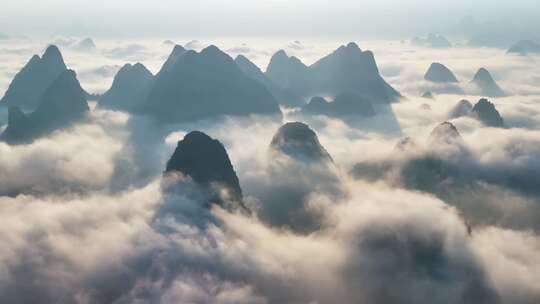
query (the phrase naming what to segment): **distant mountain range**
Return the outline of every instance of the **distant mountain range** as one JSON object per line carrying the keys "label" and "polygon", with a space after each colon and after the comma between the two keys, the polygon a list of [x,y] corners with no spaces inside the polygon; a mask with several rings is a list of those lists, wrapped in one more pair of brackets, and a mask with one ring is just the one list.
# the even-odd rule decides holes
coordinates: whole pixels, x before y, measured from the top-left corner
{"label": "distant mountain range", "polygon": [[[319,114],[338,116],[349,114],[374,115],[372,105],[376,103],[386,104],[397,100],[402,96],[381,77],[372,52],[362,50],[354,43],[348,43],[310,66],[304,65],[298,58],[290,57],[282,50],[273,56],[267,69],[264,73],[245,56],[238,56],[235,60],[213,45],[198,52],[176,45],[160,70],[155,76],[142,64],[126,64],[119,70],[110,89],[100,96],[82,92],[86,99],[99,99],[99,106],[150,116],[163,123],[181,123],[225,115],[281,115],[280,105],[296,107],[304,105],[305,101],[316,95],[335,96],[334,102],[320,105]],[[34,112],[42,102],[45,92],[67,68],[58,47],[50,45],[41,57],[35,55],[16,75],[0,103],[9,107],[18,107],[21,113]],[[87,50],[96,47],[91,39],[84,39],[78,43]],[[18,110],[12,109],[12,116],[16,117],[20,114]],[[305,113],[312,113],[309,109],[311,105],[307,105]]]}
{"label": "distant mountain range", "polygon": [[396,101],[402,96],[384,80],[380,74],[372,52],[368,51],[362,51],[355,42],[340,47],[332,53],[309,66],[304,65],[297,57],[290,57],[282,50],[273,55],[265,73],[269,78],[282,87],[294,92],[298,95],[308,98],[318,95],[334,96],[346,92],[352,92],[368,99],[373,103],[388,103]]}
{"label": "distant mountain range", "polygon": [[29,142],[41,136],[46,135],[56,130],[64,128],[81,119],[84,118],[89,109],[86,98],[86,94],[81,87],[74,71],[70,70],[64,70],[45,91],[39,99],[39,104],[36,110],[28,114],[23,113],[19,107],[10,105],[8,115],[8,125],[4,132],[0,135],[0,139],[12,144]]}
{"label": "distant mountain range", "polygon": [[39,103],[41,97],[47,88],[67,69],[62,56],[58,48],[51,44],[45,51],[42,56],[34,55],[20,71],[15,76],[1,100],[0,103],[7,106],[17,106],[24,110],[29,111],[35,110]]}

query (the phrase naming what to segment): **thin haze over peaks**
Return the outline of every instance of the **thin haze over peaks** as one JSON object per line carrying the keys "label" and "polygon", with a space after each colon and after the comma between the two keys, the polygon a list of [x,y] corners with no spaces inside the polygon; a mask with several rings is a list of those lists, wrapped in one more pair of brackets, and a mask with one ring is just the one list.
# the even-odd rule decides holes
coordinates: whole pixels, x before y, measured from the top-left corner
{"label": "thin haze over peaks", "polygon": [[0,12],[0,27],[4,32],[31,35],[63,34],[105,36],[133,36],[162,34],[199,35],[258,35],[262,34],[277,35],[340,35],[355,34],[374,37],[408,36],[432,31],[445,32],[453,30],[464,16],[471,16],[482,22],[504,22],[506,26],[525,27],[539,25],[536,17],[540,10],[536,0],[501,0],[497,1],[479,0],[475,1],[455,0],[374,0],[362,1],[340,0],[297,0],[293,1],[277,0],[262,1],[242,0],[225,1],[215,0],[183,1],[165,0],[161,1],[123,0],[112,1],[52,0],[39,1],[23,0],[4,0]]}

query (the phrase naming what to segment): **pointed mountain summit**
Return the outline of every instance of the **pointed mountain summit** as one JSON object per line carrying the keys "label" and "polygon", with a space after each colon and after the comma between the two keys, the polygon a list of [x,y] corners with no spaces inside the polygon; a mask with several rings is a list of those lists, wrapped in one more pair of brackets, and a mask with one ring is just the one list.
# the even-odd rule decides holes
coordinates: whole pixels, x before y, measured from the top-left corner
{"label": "pointed mountain summit", "polygon": [[352,42],[345,46],[341,46],[332,53],[318,61],[309,67],[313,78],[315,82],[316,94],[324,93],[335,96],[344,92],[352,92],[364,97],[375,103],[381,102],[386,103],[395,101],[402,96],[384,80],[380,74],[372,51],[362,51],[356,43]]}
{"label": "pointed mountain summit", "polygon": [[209,46],[199,53],[189,50],[179,57],[172,65],[165,64],[163,69],[158,73],[149,93],[137,111],[151,116],[165,123],[176,123],[192,121],[224,115],[249,115],[253,114],[276,115],[282,115],[276,100],[264,85],[244,74],[231,57],[214,46]]}
{"label": "pointed mountain summit", "polygon": [[454,118],[458,118],[464,116],[470,115],[473,107],[473,105],[467,100],[464,99],[459,101],[457,105],[453,108],[451,110],[449,114],[449,118],[454,119]]}
{"label": "pointed mountain summit", "polygon": [[491,97],[502,97],[507,95],[498,85],[493,78],[488,70],[484,68],[480,68],[475,75],[471,81],[471,84],[475,85],[481,91],[480,95]]}
{"label": "pointed mountain summit", "polygon": [[455,75],[447,67],[440,63],[435,62],[431,64],[424,77],[424,79],[431,82],[440,83],[457,83],[459,82]]}
{"label": "pointed mountain summit", "polygon": [[173,67],[179,59],[180,57],[184,55],[187,51],[185,48],[180,45],[174,45],[173,49],[165,62],[162,67],[159,73],[158,74],[166,71]]}
{"label": "pointed mountain summit", "polygon": [[300,122],[289,122],[280,127],[272,139],[270,147],[272,151],[285,154],[294,159],[306,161],[318,161],[333,162],[331,157],[329,154],[320,143],[316,134],[308,125]]}
{"label": "pointed mountain summit", "polygon": [[457,129],[452,123],[448,122],[443,122],[434,128],[430,134],[428,141],[430,144],[430,146],[451,145],[457,144],[460,145],[462,144],[462,137]]}
{"label": "pointed mountain summit", "polygon": [[209,201],[217,203],[223,207],[225,203],[222,199],[220,193],[221,188],[226,189],[230,198],[236,202],[241,203],[242,199],[242,192],[238,178],[227,153],[223,145],[218,140],[214,139],[202,132],[198,131],[193,131],[186,135],[183,140],[179,141],[176,149],[166,165],[166,172],[180,172],[184,175],[192,178],[203,190],[208,191],[211,197]]}
{"label": "pointed mountain summit", "polygon": [[16,106],[29,111],[35,110],[39,103],[40,98],[45,91],[58,77],[63,72],[67,69],[59,49],[53,45],[49,45],[42,56],[34,55],[29,61],[15,76],[8,88],[0,103],[9,106]]}
{"label": "pointed mountain summit", "polygon": [[242,55],[238,55],[235,59],[235,62],[245,75],[265,85],[265,86],[280,104],[291,107],[298,106],[303,104],[302,98],[289,91],[280,87],[275,83],[266,75],[252,62],[246,57]]}
{"label": "pointed mountain summit", "polygon": [[361,50],[356,43],[351,42],[347,46],[343,45],[330,54],[308,67],[295,57],[290,57],[283,51],[279,51],[272,57],[266,73],[272,80],[282,87],[293,91],[299,95],[307,98],[321,94],[335,96],[344,92],[353,92],[366,98],[375,103],[388,103],[398,99],[402,96],[382,78],[380,74],[372,52]]}
{"label": "pointed mountain summit", "polygon": [[481,99],[473,106],[472,112],[476,118],[480,120],[484,125],[492,127],[504,127],[504,123],[503,119],[499,113],[496,109],[493,103],[490,102],[486,99]]}
{"label": "pointed mountain summit", "polygon": [[310,72],[307,66],[294,56],[290,57],[282,50],[280,50],[273,55],[267,68],[265,74],[275,83],[281,87],[290,91],[297,95],[305,96],[307,92],[311,91],[312,82]]}
{"label": "pointed mountain summit", "polygon": [[0,138],[9,143],[20,143],[29,142],[38,137],[69,126],[73,123],[83,118],[89,110],[85,93],[77,79],[74,71],[70,70],[66,70],[57,78],[45,92],[41,98],[38,108],[33,112],[27,115],[22,112],[18,107],[10,107],[8,115],[8,126]]}
{"label": "pointed mountain summit", "polygon": [[152,74],[145,66],[140,63],[136,63],[135,65],[129,64],[124,65],[117,73],[109,90],[103,94],[99,100],[99,105],[110,108],[129,112],[136,108],[145,97],[147,95],[154,78]]}
{"label": "pointed mountain summit", "polygon": [[516,54],[524,56],[531,54],[540,54],[540,44],[537,43],[531,40],[521,40],[515,44],[510,47],[507,52],[509,54]]}

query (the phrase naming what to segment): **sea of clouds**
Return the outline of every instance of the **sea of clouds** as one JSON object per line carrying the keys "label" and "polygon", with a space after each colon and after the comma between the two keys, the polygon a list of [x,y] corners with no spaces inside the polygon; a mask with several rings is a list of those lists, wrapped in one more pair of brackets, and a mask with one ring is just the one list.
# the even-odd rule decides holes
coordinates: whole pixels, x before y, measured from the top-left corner
{"label": "sea of clouds", "polygon": [[[539,303],[540,293],[540,57],[509,56],[504,50],[457,47],[446,50],[422,48],[398,41],[359,41],[360,48],[373,50],[383,77],[407,98],[383,114],[353,123],[322,117],[303,117],[286,109],[283,122],[261,117],[229,118],[178,125],[162,126],[148,119],[99,108],[94,103],[87,121],[25,145],[11,146],[0,142],[0,303],[515,303]],[[163,40],[123,41],[95,39],[96,48],[80,49],[79,38],[56,37],[46,40],[0,40],[0,93],[5,90],[14,75],[34,53],[41,53],[48,43],[58,43],[68,66],[76,71],[83,88],[92,93],[101,93],[109,88],[115,73],[124,63],[142,62],[155,74],[173,47]],[[250,215],[204,208],[190,191],[162,192],[162,184],[179,182],[161,177],[166,163],[177,143],[190,130],[201,130],[224,143],[237,173],[248,205],[256,212]],[[467,95],[437,94],[434,100],[419,97],[433,86],[422,79],[425,71],[434,60],[445,64],[453,70],[465,87],[479,67],[487,67],[510,97],[492,99],[505,121],[507,129],[487,128],[469,116],[450,120],[460,132],[467,154],[454,153],[453,147],[433,147],[427,142],[432,128],[449,119],[449,111],[464,97],[475,103],[480,97],[467,90]],[[437,151],[471,178],[471,187],[457,183],[447,186],[457,194],[447,199],[408,187],[399,174],[375,179],[355,179],[350,171],[359,163],[378,165],[392,163],[395,168],[403,168],[413,156],[395,151],[396,142],[408,135],[421,146],[415,156]],[[234,39],[173,40],[196,51],[213,42],[232,56],[244,53],[264,70],[272,54],[280,48],[310,64],[349,40]],[[330,169],[278,160],[268,150],[273,134],[285,121],[305,120],[315,131],[336,165]],[[182,191],[190,188],[190,180],[184,181]]]}

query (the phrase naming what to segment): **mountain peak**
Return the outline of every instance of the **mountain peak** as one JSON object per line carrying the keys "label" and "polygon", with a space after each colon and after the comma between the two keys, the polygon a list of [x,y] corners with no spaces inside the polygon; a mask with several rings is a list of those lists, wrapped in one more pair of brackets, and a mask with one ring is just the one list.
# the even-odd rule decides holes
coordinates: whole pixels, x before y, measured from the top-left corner
{"label": "mountain peak", "polygon": [[10,106],[17,106],[26,111],[34,111],[39,104],[41,96],[45,91],[57,78],[62,72],[66,70],[66,66],[59,50],[55,45],[49,45],[41,57],[37,55],[33,55],[26,65],[16,74],[5,93],[0,102]]}
{"label": "mountain peak", "polygon": [[471,83],[477,86],[480,90],[481,95],[492,97],[502,97],[506,95],[504,91],[500,88],[494,79],[489,71],[485,68],[480,68],[474,76]]}
{"label": "mountain peak", "polygon": [[154,78],[153,74],[141,63],[137,63],[133,65],[128,63],[123,66],[117,73],[114,78],[110,89],[103,94],[99,100],[99,105],[115,109],[127,111],[133,110],[146,95]]}
{"label": "mountain peak", "polygon": [[431,64],[424,77],[425,80],[437,83],[455,83],[459,82],[455,75],[445,65],[435,62]]}
{"label": "mountain peak", "polygon": [[448,122],[443,122],[434,128],[431,133],[429,138],[429,142],[433,145],[439,145],[441,144],[452,145],[456,143],[461,143],[462,139],[460,134],[456,127],[452,123]]}
{"label": "mountain peak", "polygon": [[347,45],[348,50],[349,49],[360,50],[360,49],[357,43],[353,42],[349,42]]}
{"label": "mountain peak", "polygon": [[531,53],[536,54],[540,54],[540,44],[536,43],[535,41],[529,40],[521,40],[515,44],[510,47],[507,52],[508,53],[510,54],[527,55]]}
{"label": "mountain peak", "polygon": [[158,74],[160,74],[169,70],[174,66],[179,59],[180,58],[187,52],[185,48],[177,44],[173,47],[173,48],[170,54],[160,70]]}
{"label": "mountain peak", "polygon": [[496,109],[494,104],[487,100],[488,99],[483,98],[478,101],[474,106],[472,110],[473,113],[484,125],[492,127],[504,127],[504,123],[503,119],[500,114]]}
{"label": "mountain peak", "polygon": [[186,176],[191,177],[197,184],[210,191],[213,197],[212,200],[223,206],[223,202],[219,196],[220,190],[214,188],[215,185],[226,188],[233,200],[241,203],[242,197],[242,193],[239,181],[224,146],[217,140],[200,131],[192,131],[179,141],[176,149],[166,165],[166,172],[180,172]]}
{"label": "mountain peak", "polygon": [[278,59],[289,58],[289,57],[286,52],[282,49],[280,50],[279,50],[273,55],[271,59]]}
{"label": "mountain peak", "polygon": [[473,81],[494,82],[494,80],[491,74],[487,69],[482,67],[478,70],[473,79]]}
{"label": "mountain peak", "polygon": [[271,150],[278,151],[295,159],[311,161],[315,160],[320,161],[328,161],[332,162],[332,159],[328,153],[320,143],[316,134],[308,125],[300,122],[289,122],[280,127],[274,136],[271,142]]}
{"label": "mountain peak", "polygon": [[451,119],[469,115],[471,113],[473,106],[468,100],[464,99],[459,101],[457,105],[450,111],[449,118],[451,118]]}
{"label": "mountain peak", "polygon": [[14,143],[29,142],[40,136],[42,136],[59,129],[65,128],[85,116],[89,109],[84,91],[77,80],[75,72],[71,70],[64,70],[40,97],[40,102],[36,110],[26,115],[17,107],[10,107],[8,115],[9,124],[5,131],[2,133],[1,138],[9,143]]}
{"label": "mountain peak", "polygon": [[59,65],[61,65],[65,67],[65,64],[63,58],[59,49],[56,45],[49,45],[46,49],[42,57],[42,61],[48,64]]}

